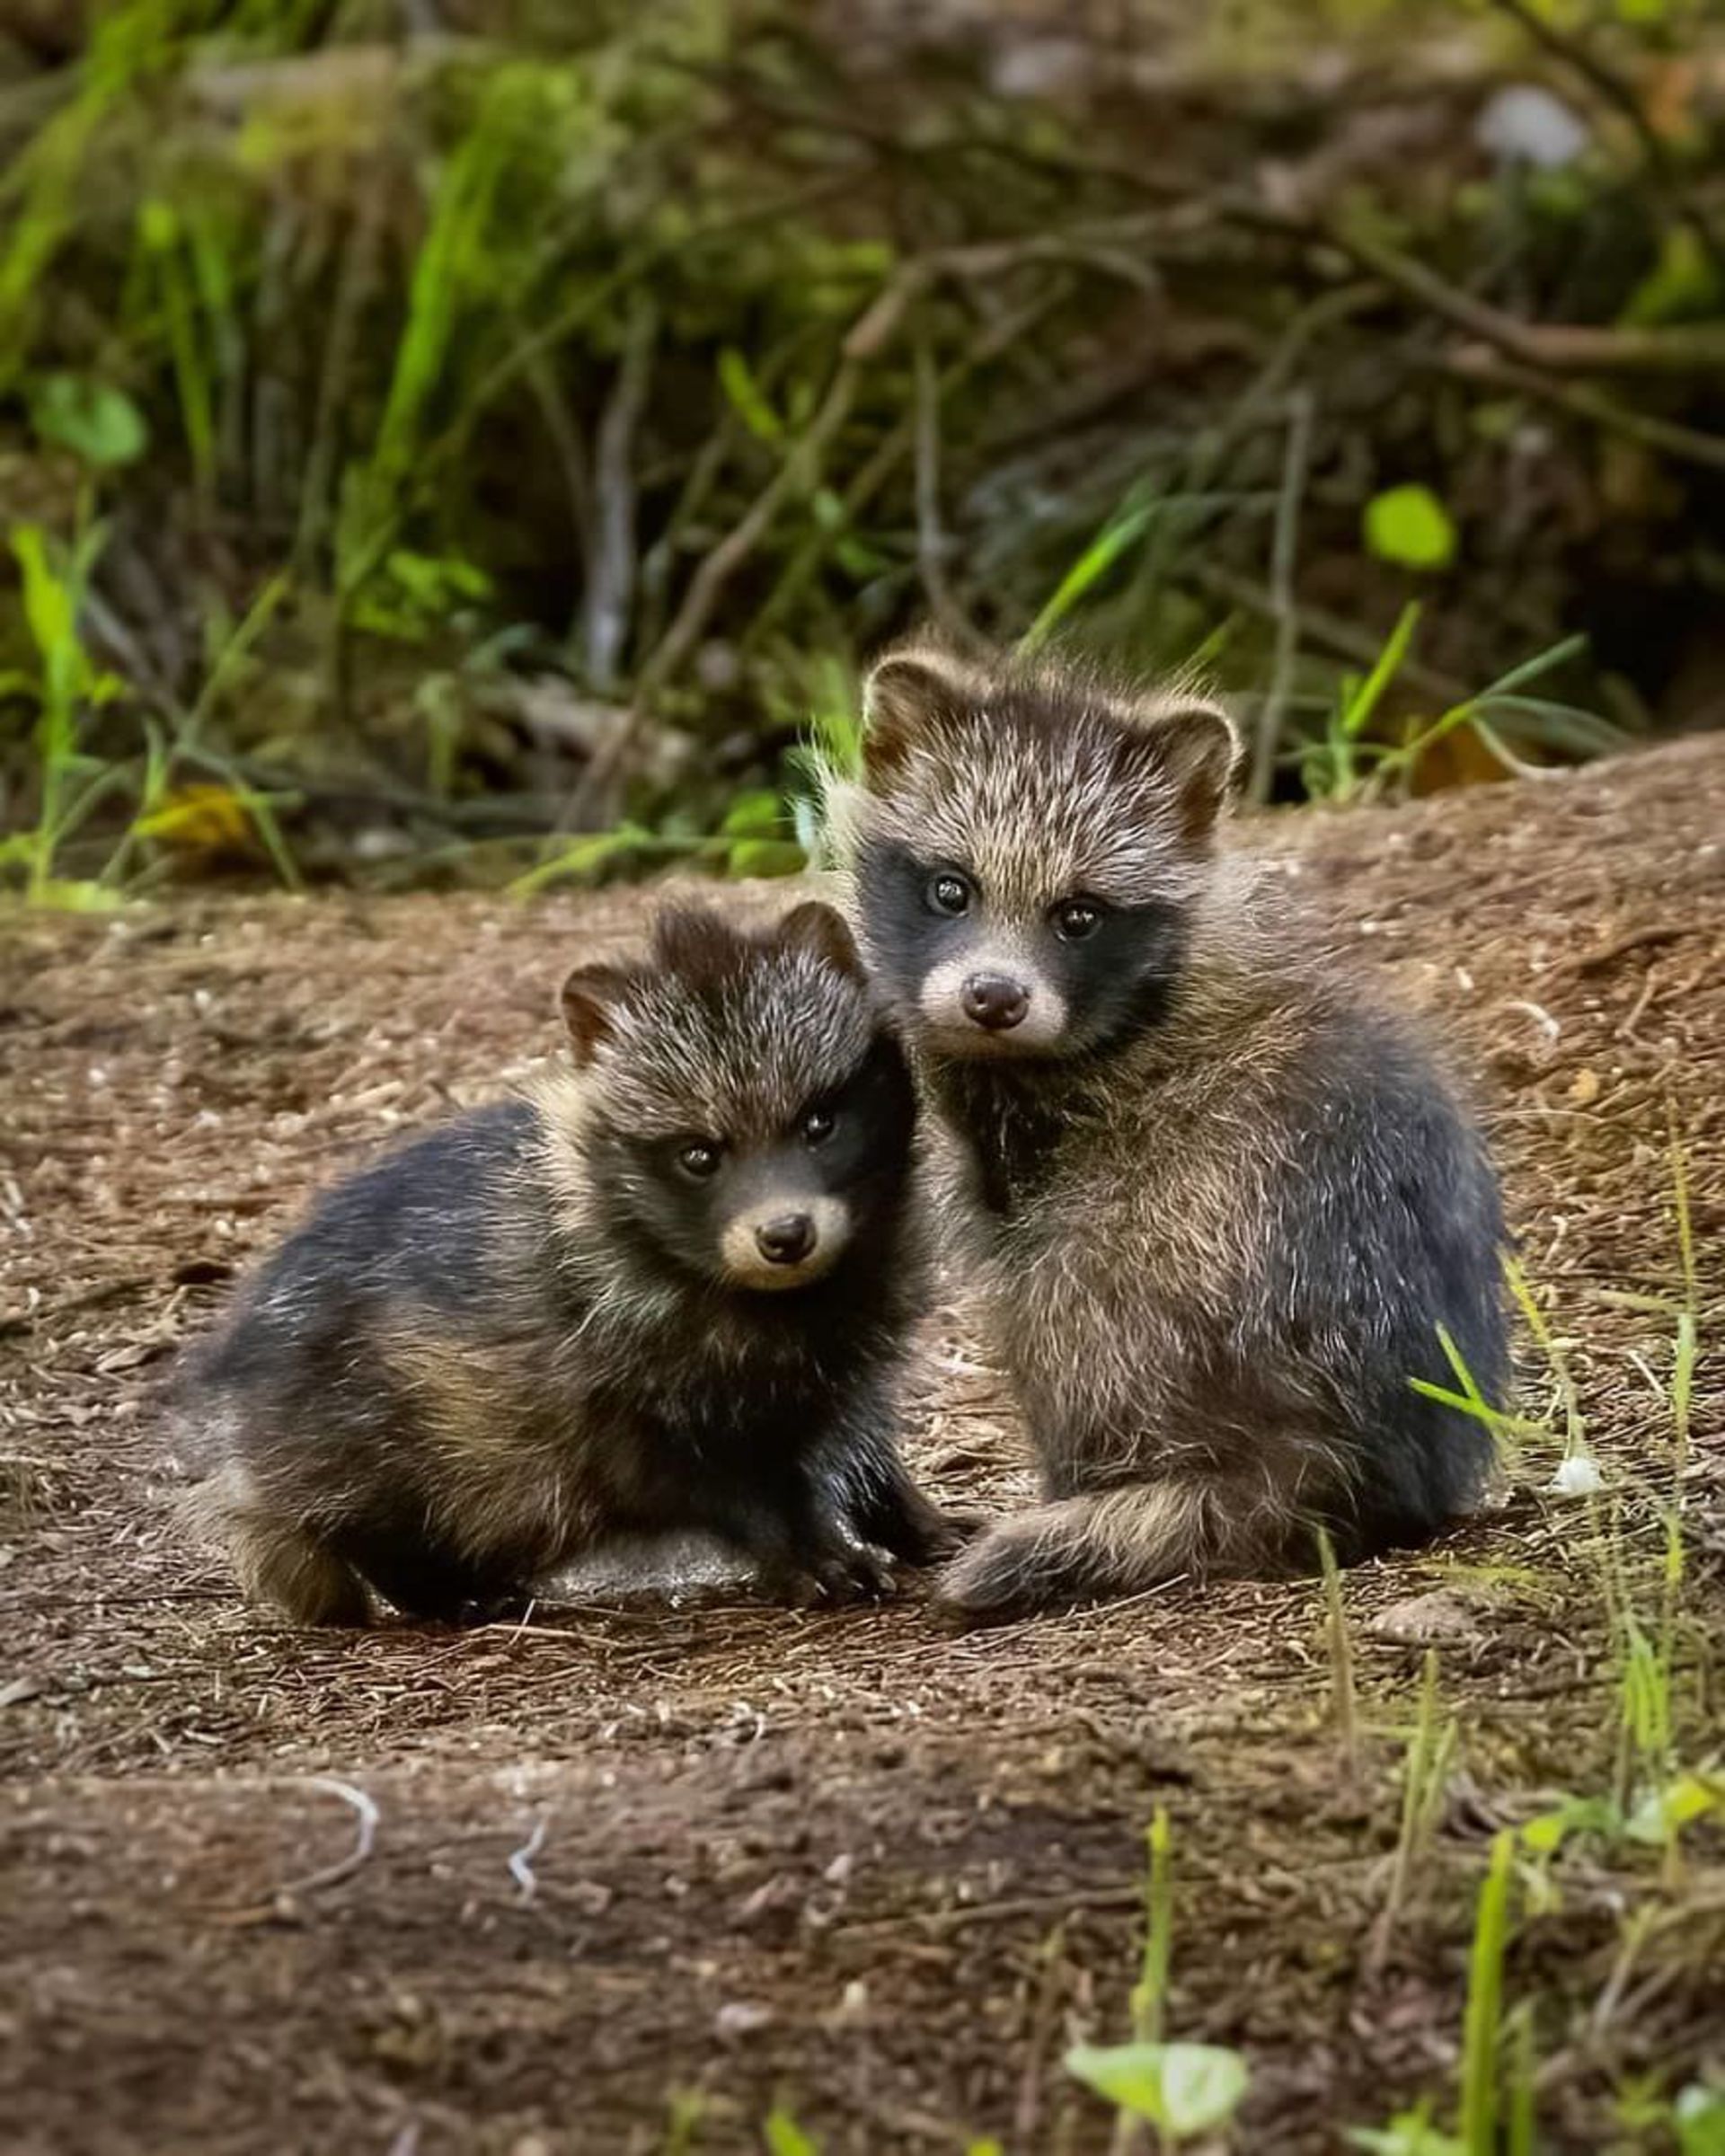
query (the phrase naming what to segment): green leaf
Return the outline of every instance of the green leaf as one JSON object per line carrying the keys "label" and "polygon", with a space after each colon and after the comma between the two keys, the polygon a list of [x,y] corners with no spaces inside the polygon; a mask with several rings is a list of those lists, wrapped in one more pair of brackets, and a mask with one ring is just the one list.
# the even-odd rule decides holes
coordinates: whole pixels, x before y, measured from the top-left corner
{"label": "green leaf", "polygon": [[1573,1831],[1609,1831],[1615,1823],[1612,1807],[1601,1799],[1569,1798],[1552,1808],[1526,1822],[1520,1830],[1523,1847],[1532,1854],[1544,1856],[1555,1853]]}
{"label": "green leaf", "polygon": [[1725,1807],[1725,1784],[1705,1776],[1682,1774],[1663,1788],[1651,1791],[1640,1802],[1623,1826],[1629,1839],[1652,1846],[1664,1847],[1694,1821]]}
{"label": "green leaf", "polygon": [[27,524],[13,527],[9,540],[22,574],[25,620],[42,662],[40,701],[42,706],[42,727],[57,760],[63,761],[73,752],[74,705],[88,687],[92,671],[77,636],[77,601],[73,588],[50,552],[46,534],[37,526]]}
{"label": "green leaf", "polygon": [[1168,2132],[1181,2137],[1224,2124],[1236,2109],[1247,2088],[1249,2072],[1238,2053],[1218,2046],[1176,2043],[1163,2047],[1162,2095]]}
{"label": "green leaf", "polygon": [[777,836],[782,827],[783,811],[780,797],[774,791],[763,789],[744,793],[735,800],[719,826],[724,835]]}
{"label": "green leaf", "polygon": [[125,903],[121,894],[109,887],[91,880],[72,880],[49,878],[32,885],[30,895],[33,904],[57,910],[82,914],[116,911]]}
{"label": "green leaf", "polygon": [[34,644],[44,658],[55,650],[75,632],[74,611],[67,588],[50,566],[44,533],[37,525],[14,526],[10,535],[11,547],[22,572],[26,617]]}
{"label": "green leaf", "polygon": [[235,791],[217,782],[200,782],[171,790],[155,807],[136,817],[131,826],[136,835],[195,851],[220,853],[243,847],[250,839],[252,826],[245,805]]}
{"label": "green leaf", "polygon": [[466,559],[455,555],[429,556],[404,549],[394,549],[387,556],[385,568],[408,597],[429,612],[442,612],[459,600],[483,601],[492,594],[492,581],[486,572]]}
{"label": "green leaf", "polygon": [[851,535],[844,535],[835,541],[833,549],[835,559],[846,574],[858,583],[862,583],[889,569],[892,565],[889,557],[880,550]]}
{"label": "green leaf", "polygon": [[173,247],[179,239],[181,225],[179,213],[172,203],[160,197],[148,197],[141,206],[139,215],[139,231],[145,245],[153,252],[163,252]]}
{"label": "green leaf", "polygon": [[722,349],[718,358],[718,376],[726,396],[749,430],[762,440],[775,442],[783,437],[783,422],[757,383],[746,358],[733,346]]}
{"label": "green leaf", "polygon": [[883,280],[893,267],[897,257],[890,243],[882,240],[859,240],[829,244],[823,250],[826,257],[836,270],[841,270],[858,280]]}
{"label": "green leaf", "polygon": [[458,555],[432,556],[405,549],[394,549],[352,601],[351,618],[357,626],[402,641],[420,641],[430,629],[467,606],[483,602],[492,594],[492,581],[482,570]]}
{"label": "green leaf", "polygon": [[1463,2143],[1431,2125],[1425,2107],[1395,2116],[1384,2129],[1351,2129],[1346,2136],[1352,2146],[1373,2152],[1371,2156],[1469,2156]]}
{"label": "green leaf", "polygon": [[1672,2114],[1681,2156],[1725,2156],[1725,2091],[1695,2082],[1685,2088],[1676,2099]]}
{"label": "green leaf", "polygon": [[1363,533],[1368,550],[1380,560],[1417,570],[1436,570],[1446,567],[1455,554],[1455,529],[1443,504],[1429,488],[1411,482],[1379,493],[1366,505]]}
{"label": "green leaf", "polygon": [[147,446],[147,428],[139,409],[123,391],[85,376],[58,372],[36,378],[27,389],[30,416],[37,435],[45,442],[68,450],[90,465],[102,469],[135,462]]}
{"label": "green leaf", "polygon": [[1638,286],[1617,318],[1623,324],[1644,326],[1703,319],[1719,311],[1720,282],[1700,238],[1687,225],[1674,224],[1665,234],[1658,263]]}
{"label": "green leaf", "polygon": [[769,878],[797,874],[808,865],[808,856],[801,844],[787,840],[744,838],[730,847],[726,859],[727,872],[732,876]]}
{"label": "green leaf", "polygon": [[789,2113],[781,2106],[775,2106],[764,2123],[763,2131],[765,2145],[770,2156],[819,2156],[820,2144],[800,2127]]}
{"label": "green leaf", "polygon": [[1120,2108],[1178,2139],[1226,2123],[1239,2105],[1249,2081],[1245,2063],[1235,2051],[1206,2045],[1137,2043],[1109,2047],[1077,2046],[1067,2053],[1065,2063],[1069,2072]]}
{"label": "green leaf", "polygon": [[616,830],[577,838],[531,870],[514,879],[506,888],[509,897],[527,897],[562,880],[579,880],[596,874],[637,846],[649,835],[637,826],[626,825]]}

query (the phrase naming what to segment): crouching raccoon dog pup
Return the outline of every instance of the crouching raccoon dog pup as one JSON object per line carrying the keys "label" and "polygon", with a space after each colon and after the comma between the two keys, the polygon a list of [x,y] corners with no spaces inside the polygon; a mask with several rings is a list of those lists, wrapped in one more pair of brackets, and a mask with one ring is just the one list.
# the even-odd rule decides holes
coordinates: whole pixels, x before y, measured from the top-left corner
{"label": "crouching raccoon dog pup", "polygon": [[746,936],[699,909],[661,915],[645,963],[579,968],[562,990],[573,1066],[541,1082],[528,1098],[466,1113],[336,1188],[252,1282],[225,1327],[192,1352],[176,1388],[179,1453],[199,1480],[188,1501],[194,1522],[226,1547],[246,1588],[305,1622],[364,1623],[374,1591],[411,1616],[447,1617],[499,1600],[616,1534],[715,1533],[756,1562],[767,1592],[795,1598],[876,1589],[883,1553],[918,1565],[954,1547],[957,1535],[910,1484],[894,1447],[894,1386],[922,1278],[909,1200],[916,1099],[903,1053],[870,994],[848,929],[828,906],[806,903],[770,932]]}
{"label": "crouching raccoon dog pup", "polygon": [[1216,844],[1237,745],[1225,715],[1194,694],[1118,691],[1053,665],[977,667],[935,649],[907,648],[880,660],[868,683],[862,780],[832,788],[832,828],[867,960],[899,1012],[930,1098],[970,1158],[995,1349],[1014,1382],[1041,1468],[1047,1502],[971,1542],[944,1572],[942,1598],[968,1619],[1128,1593],[1181,1573],[1277,1570],[1311,1562],[1321,1526],[1344,1560],[1426,1537],[1477,1498],[1490,1462],[1487,1429],[1412,1389],[1412,1378],[1455,1385],[1437,1329],[1445,1327],[1488,1400],[1500,1398],[1506,1366],[1499,1190],[1479,1137],[1417,1039],[1268,920],[1265,894]]}

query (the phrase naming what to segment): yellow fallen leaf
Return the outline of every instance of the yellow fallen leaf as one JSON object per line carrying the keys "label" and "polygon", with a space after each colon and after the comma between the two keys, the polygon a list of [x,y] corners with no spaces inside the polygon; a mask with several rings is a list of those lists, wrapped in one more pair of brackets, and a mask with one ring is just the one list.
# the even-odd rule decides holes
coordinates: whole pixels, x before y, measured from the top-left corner
{"label": "yellow fallen leaf", "polygon": [[252,826],[245,807],[231,789],[216,782],[201,782],[177,789],[166,795],[158,808],[135,823],[136,834],[191,853],[224,853],[249,849],[253,840]]}

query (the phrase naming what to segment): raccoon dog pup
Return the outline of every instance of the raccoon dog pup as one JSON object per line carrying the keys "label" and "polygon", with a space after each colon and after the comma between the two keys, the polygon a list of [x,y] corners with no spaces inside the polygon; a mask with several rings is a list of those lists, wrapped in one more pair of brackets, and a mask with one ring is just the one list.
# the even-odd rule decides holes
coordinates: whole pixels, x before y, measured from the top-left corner
{"label": "raccoon dog pup", "polygon": [[176,1389],[180,1457],[200,1480],[189,1498],[194,1522],[226,1546],[247,1590],[309,1623],[365,1623],[373,1590],[409,1615],[447,1618],[500,1599],[614,1535],[697,1530],[718,1534],[756,1562],[767,1592],[797,1598],[876,1588],[881,1552],[917,1565],[954,1546],[942,1518],[909,1483],[893,1445],[895,1381],[922,1279],[909,1207],[915,1098],[903,1051],[871,997],[848,929],[828,906],[806,903],[770,932],[747,936],[699,909],[661,915],[645,963],[579,968],[562,990],[573,1065],[521,1100],[467,1113],[336,1188],[251,1283],[225,1326],[192,1353]]}
{"label": "raccoon dog pup", "polygon": [[1047,1502],[972,1542],[945,1571],[942,1596],[969,1619],[1131,1592],[1182,1572],[1277,1570],[1310,1562],[1320,1525],[1345,1559],[1424,1538],[1476,1498],[1490,1462],[1486,1429],[1412,1390],[1414,1377],[1455,1385],[1437,1330],[1445,1325],[1488,1399],[1500,1398],[1506,1367],[1499,1192],[1481,1141],[1417,1039],[1269,923],[1249,873],[1217,858],[1216,835],[1237,747],[1224,714],[1194,694],[1119,692],[1054,665],[978,667],[937,649],[908,647],[880,660],[869,681],[861,784],[833,789],[833,824],[866,958],[899,1012],[931,1099],[970,1157],[996,1350],[1014,1381],[1039,1458]]}

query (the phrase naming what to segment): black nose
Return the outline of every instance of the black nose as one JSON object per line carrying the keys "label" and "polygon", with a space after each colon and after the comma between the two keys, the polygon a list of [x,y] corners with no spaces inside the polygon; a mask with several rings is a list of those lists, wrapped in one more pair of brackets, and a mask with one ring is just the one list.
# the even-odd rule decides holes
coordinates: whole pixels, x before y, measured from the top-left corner
{"label": "black nose", "polygon": [[987,1030],[1007,1030],[1021,1023],[1029,1009],[1029,995],[1022,984],[1005,976],[981,974],[968,977],[963,985],[962,997],[964,1011],[971,1021]]}
{"label": "black nose", "polygon": [[816,1233],[812,1220],[804,1213],[780,1216],[758,1225],[755,1231],[756,1243],[764,1258],[771,1264],[793,1265],[805,1259],[815,1247]]}

